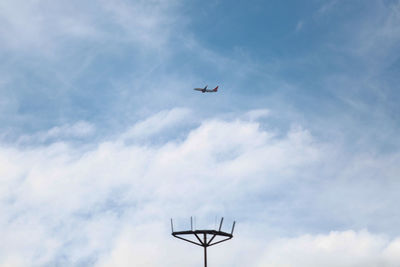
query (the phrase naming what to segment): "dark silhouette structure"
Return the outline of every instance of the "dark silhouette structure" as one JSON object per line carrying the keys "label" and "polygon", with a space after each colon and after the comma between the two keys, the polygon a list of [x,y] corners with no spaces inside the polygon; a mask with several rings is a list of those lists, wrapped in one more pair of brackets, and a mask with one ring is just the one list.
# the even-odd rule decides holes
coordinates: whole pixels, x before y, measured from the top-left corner
{"label": "dark silhouette structure", "polygon": [[[171,218],[171,224],[172,236],[177,238],[191,243],[200,246],[204,248],[204,266],[207,267],[207,247],[215,245],[223,242],[233,238],[233,233],[235,226],[235,220],[233,223],[231,233],[221,231],[222,226],[224,218],[221,218],[220,224],[219,226],[219,230],[193,230],[193,219],[191,216],[191,230],[185,231],[174,231],[173,225],[173,221]],[[188,239],[191,236],[193,238],[192,240]]]}

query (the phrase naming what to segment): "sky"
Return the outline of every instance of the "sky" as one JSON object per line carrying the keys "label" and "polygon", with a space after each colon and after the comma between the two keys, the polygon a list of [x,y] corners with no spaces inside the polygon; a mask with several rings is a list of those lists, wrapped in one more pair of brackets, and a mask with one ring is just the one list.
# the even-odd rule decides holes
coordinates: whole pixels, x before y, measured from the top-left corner
{"label": "sky", "polygon": [[[308,0],[304,1],[150,0],[69,0],[0,0],[0,266],[122,266],[202,266],[202,250],[170,236],[170,218],[174,218],[175,230],[190,228],[190,216],[196,217],[196,229],[214,228],[220,217],[226,218],[223,230],[229,231],[233,220],[237,222],[233,239],[209,249],[209,266],[301,267],[400,266],[400,193],[400,35],[400,0]],[[204,94],[192,90],[206,85],[212,88],[219,85],[218,93]]]}

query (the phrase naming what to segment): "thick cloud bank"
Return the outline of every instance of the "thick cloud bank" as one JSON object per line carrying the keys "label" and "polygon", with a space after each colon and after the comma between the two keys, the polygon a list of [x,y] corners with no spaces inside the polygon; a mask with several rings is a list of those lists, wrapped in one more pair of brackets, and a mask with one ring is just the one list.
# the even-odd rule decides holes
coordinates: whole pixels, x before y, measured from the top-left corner
{"label": "thick cloud bank", "polygon": [[[164,111],[137,123],[124,133],[82,146],[70,141],[71,134],[61,134],[61,130],[72,126],[59,126],[39,135],[45,136],[46,143],[25,148],[4,144],[0,149],[0,236],[0,266],[198,266],[201,257],[199,249],[183,244],[169,236],[169,217],[177,218],[177,227],[184,227],[183,219],[195,214],[199,219],[198,225],[212,226],[215,216],[226,215],[228,221],[234,218],[238,220],[237,236],[232,241],[211,251],[210,261],[219,266],[293,266],[399,266],[400,247],[398,239],[377,235],[362,229],[368,227],[397,234],[394,226],[399,218],[392,202],[398,201],[396,175],[399,171],[399,155],[391,155],[384,159],[379,159],[373,155],[350,155],[339,146],[328,145],[317,141],[308,131],[297,125],[283,133],[268,129],[268,111],[254,111],[232,119],[211,118],[193,126],[193,114],[188,109],[175,109]],[[96,132],[84,122],[73,125],[74,133],[83,133],[84,139]],[[145,136],[150,134],[153,141],[166,133],[168,137],[151,143]],[[173,134],[172,128],[180,128],[185,135]],[[336,229],[355,229],[349,231],[329,232]],[[375,173],[380,173],[378,188]],[[39,139],[35,136],[24,141]],[[376,213],[383,219],[376,219]],[[281,236],[293,236],[285,239]]]}

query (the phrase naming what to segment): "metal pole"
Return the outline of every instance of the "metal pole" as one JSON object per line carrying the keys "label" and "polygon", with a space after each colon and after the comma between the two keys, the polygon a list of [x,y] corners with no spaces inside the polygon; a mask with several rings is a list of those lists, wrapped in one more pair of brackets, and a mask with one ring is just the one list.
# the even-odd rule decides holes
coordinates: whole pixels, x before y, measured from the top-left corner
{"label": "metal pole", "polygon": [[[233,233],[235,226],[235,222],[233,223],[231,233],[221,231],[222,228],[223,218],[221,220],[218,231],[216,230],[196,230],[196,217],[192,218],[191,216],[191,227],[190,231],[182,231],[174,232],[174,228],[172,218],[171,221],[171,225],[172,235],[176,238],[189,242],[196,245],[204,247],[204,267],[207,267],[207,247],[215,245],[224,242],[233,238]],[[187,235],[191,235],[197,239],[197,240],[190,239],[186,238]],[[222,239],[215,241],[215,237],[221,237]],[[211,235],[208,241],[207,235]]]}
{"label": "metal pole", "polygon": [[207,238],[205,233],[204,236],[204,263],[205,265],[203,266],[207,267]]}

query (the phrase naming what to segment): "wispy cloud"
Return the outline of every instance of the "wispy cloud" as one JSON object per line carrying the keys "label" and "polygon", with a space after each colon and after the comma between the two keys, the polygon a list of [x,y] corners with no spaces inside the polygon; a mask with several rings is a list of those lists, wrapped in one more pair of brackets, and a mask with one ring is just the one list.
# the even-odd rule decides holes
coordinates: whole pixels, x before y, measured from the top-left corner
{"label": "wispy cloud", "polygon": [[123,89],[128,85],[129,94],[140,88],[145,73],[149,73],[163,62],[173,46],[170,45],[171,33],[183,26],[182,20],[176,10],[180,3],[171,1],[118,1],[111,3],[104,1],[94,1],[83,3],[74,1],[53,3],[48,1],[15,1],[0,3],[0,49],[5,53],[0,70],[2,78],[6,83],[1,85],[1,93],[2,127],[10,129],[16,126],[17,130],[25,131],[31,123],[33,130],[45,130],[63,122],[72,124],[79,120],[85,120],[95,124],[94,117],[112,111],[114,104],[118,109],[127,98]]}
{"label": "wispy cloud", "polygon": [[338,0],[327,0],[329,1],[324,1],[324,2],[320,8],[318,9],[317,14],[318,16],[322,16],[329,12],[330,11],[338,4]]}
{"label": "wispy cloud", "polygon": [[304,23],[304,21],[300,20],[296,25],[295,31],[298,32],[299,32],[303,29]]}
{"label": "wispy cloud", "polygon": [[162,111],[144,120],[137,123],[121,135],[120,139],[121,138],[125,140],[138,140],[143,141],[142,138],[149,138],[154,137],[154,135],[161,132],[165,136],[167,128],[175,127],[179,124],[184,123],[186,118],[189,118],[190,114],[190,110],[183,108],[173,108],[175,109]]}
{"label": "wispy cloud", "polygon": [[[20,49],[37,49],[44,53],[50,49],[62,49],[67,43],[76,39],[83,41],[92,40],[96,41],[105,40],[111,41],[112,38],[121,38],[125,35],[125,40],[118,40],[138,42],[145,46],[162,46],[169,35],[169,27],[175,23],[174,19],[178,19],[178,14],[171,16],[171,12],[175,12],[173,7],[178,5],[179,1],[165,3],[161,1],[117,1],[111,4],[106,1],[92,1],[85,3],[74,1],[54,3],[47,1],[15,1],[11,2],[1,2],[0,15],[2,21],[1,32],[3,48]],[[122,31],[124,35],[118,34]]]}
{"label": "wispy cloud", "polygon": [[23,135],[18,139],[17,143],[21,144],[40,143],[51,141],[51,142],[55,142],[56,140],[60,140],[64,141],[70,139],[78,138],[79,139],[87,137],[93,135],[95,131],[95,127],[94,125],[84,121],[79,121],[71,125],[69,124],[59,126],[55,126],[48,130],[29,135]]}

